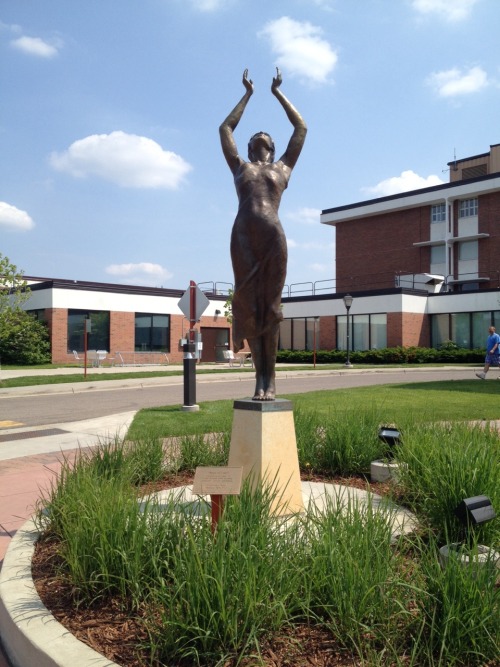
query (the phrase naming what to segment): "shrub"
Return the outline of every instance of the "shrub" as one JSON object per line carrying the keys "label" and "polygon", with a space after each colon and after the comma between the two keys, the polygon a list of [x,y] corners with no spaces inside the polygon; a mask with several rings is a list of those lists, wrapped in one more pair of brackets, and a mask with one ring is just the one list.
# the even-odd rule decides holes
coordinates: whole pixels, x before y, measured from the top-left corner
{"label": "shrub", "polygon": [[[350,359],[352,363],[361,364],[411,364],[434,363],[451,363],[455,364],[470,363],[483,363],[485,352],[482,348],[472,350],[444,345],[440,349],[417,347],[399,347],[350,352]],[[281,363],[312,364],[314,351],[278,350],[277,361]],[[346,350],[317,350],[316,355],[316,364],[343,364],[346,360]]]}
{"label": "shrub", "polygon": [[47,327],[45,323],[35,319],[32,315],[22,310],[8,310],[0,314],[0,360],[5,364],[31,365],[47,363],[51,361],[49,336]]}

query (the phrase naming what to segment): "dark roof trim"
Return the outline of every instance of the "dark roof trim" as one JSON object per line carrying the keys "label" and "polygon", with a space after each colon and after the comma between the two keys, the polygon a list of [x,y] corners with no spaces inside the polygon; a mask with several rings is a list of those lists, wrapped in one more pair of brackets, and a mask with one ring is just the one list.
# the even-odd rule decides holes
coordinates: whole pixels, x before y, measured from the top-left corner
{"label": "dark roof trim", "polygon": [[380,203],[402,199],[418,194],[422,194],[436,192],[453,188],[463,184],[492,180],[499,177],[500,172],[487,175],[443,184],[400,193],[379,198],[372,199],[328,209],[322,210],[321,215],[353,209]]}
{"label": "dark roof trim", "polygon": [[[31,291],[37,291],[47,289],[68,289],[82,291],[92,291],[110,293],[139,294],[143,295],[170,296],[182,296],[183,291],[177,290],[139,286],[132,286],[116,284],[60,279],[51,279],[43,280],[41,282],[28,285]],[[24,276],[24,280],[32,280],[32,278]]]}
{"label": "dark roof trim", "polygon": [[[176,297],[181,298],[185,290],[139,286],[71,280],[65,279],[53,279],[22,276],[25,281],[41,281],[27,285],[32,292],[43,290],[52,289],[64,289],[82,291],[90,291],[108,293],[116,293],[134,295],[165,297]],[[227,296],[208,294],[207,296],[212,300],[223,301],[227,301]]]}

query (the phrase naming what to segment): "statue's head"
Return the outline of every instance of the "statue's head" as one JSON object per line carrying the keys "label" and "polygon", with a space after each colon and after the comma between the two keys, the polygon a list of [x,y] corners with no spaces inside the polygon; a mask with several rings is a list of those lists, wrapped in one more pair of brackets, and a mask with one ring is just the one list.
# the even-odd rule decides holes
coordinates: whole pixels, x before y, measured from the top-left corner
{"label": "statue's head", "polygon": [[248,146],[248,156],[250,161],[253,162],[258,161],[257,152],[260,147],[265,147],[268,152],[268,162],[273,163],[275,156],[275,148],[273,140],[269,134],[261,131],[253,135],[250,139]]}

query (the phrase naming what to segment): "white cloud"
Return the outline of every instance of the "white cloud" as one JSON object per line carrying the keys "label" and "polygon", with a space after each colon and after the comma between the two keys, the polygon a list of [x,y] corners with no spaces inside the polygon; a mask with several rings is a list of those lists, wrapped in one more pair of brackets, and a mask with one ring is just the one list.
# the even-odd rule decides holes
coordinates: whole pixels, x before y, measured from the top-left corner
{"label": "white cloud", "polygon": [[308,22],[298,22],[286,16],[267,23],[258,35],[269,39],[272,51],[277,55],[276,64],[290,74],[303,80],[315,83],[325,83],[336,65],[338,58],[337,54],[326,40],[322,38],[323,31],[320,27],[314,26]]}
{"label": "white cloud", "polygon": [[293,222],[297,222],[301,224],[312,225],[319,224],[321,210],[307,207],[303,207],[294,212],[287,213],[285,217],[289,220]]}
{"label": "white cloud", "polygon": [[25,231],[33,229],[35,225],[32,219],[28,214],[28,213],[4,202],[0,202],[0,229],[4,229],[18,231]]}
{"label": "white cloud", "polygon": [[7,24],[1,21],[0,22],[0,31],[6,31],[11,32],[15,34],[20,34],[22,33],[22,29],[20,25],[16,24]]}
{"label": "white cloud", "polygon": [[149,138],[125,133],[121,131],[115,131],[110,134],[92,135],[74,142],[67,150],[61,153],[53,153],[50,157],[50,163],[57,170],[67,172],[76,177],[81,178],[95,176],[124,187],[138,188],[177,189],[187,174],[193,167],[177,154],[163,149],[159,144]]}
{"label": "white cloud", "polygon": [[480,66],[470,67],[467,71],[462,71],[456,68],[431,74],[427,79],[426,83],[432,87],[441,97],[453,97],[459,95],[465,95],[474,93],[481,90],[489,85],[487,74]]}
{"label": "white cloud", "polygon": [[22,36],[10,42],[12,47],[27,54],[32,55],[36,57],[49,59],[58,55],[58,49],[59,43],[57,46],[49,43],[37,37]]}
{"label": "white cloud", "polygon": [[121,279],[125,284],[142,284],[150,286],[160,286],[163,282],[172,278],[173,274],[159,264],[144,262],[139,263],[112,264],[105,269],[106,273]]}
{"label": "white cloud", "polygon": [[288,248],[297,248],[299,245],[296,241],[292,239],[287,237],[287,240],[286,238]]}
{"label": "white cloud", "polygon": [[402,172],[400,176],[389,178],[380,182],[375,186],[362,188],[362,191],[379,196],[386,196],[423,188],[439,185],[445,182],[436,175],[431,175],[425,178],[420,176],[411,170],[407,170]]}
{"label": "white cloud", "polygon": [[422,15],[437,16],[451,22],[456,22],[464,20],[468,18],[473,8],[480,0],[412,0],[413,9]]}

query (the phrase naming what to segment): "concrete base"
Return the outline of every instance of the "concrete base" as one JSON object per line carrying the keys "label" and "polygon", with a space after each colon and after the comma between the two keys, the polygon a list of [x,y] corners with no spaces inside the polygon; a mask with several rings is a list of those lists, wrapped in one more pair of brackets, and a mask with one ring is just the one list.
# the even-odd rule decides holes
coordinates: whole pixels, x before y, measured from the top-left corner
{"label": "concrete base", "polygon": [[400,464],[394,462],[379,460],[371,462],[370,473],[371,481],[376,482],[384,482],[393,481],[397,482],[399,478],[399,470]]}
{"label": "concrete base", "polygon": [[195,405],[183,405],[181,409],[183,410],[181,411],[192,412],[197,412],[201,409],[200,408],[198,404],[193,404]]}
{"label": "concrete base", "polygon": [[250,477],[254,486],[267,481],[276,491],[276,501],[272,511],[278,515],[304,511],[296,440],[293,416],[292,402],[282,399],[266,402],[254,401],[250,399],[234,401],[234,414],[228,467],[243,467],[243,479]]}
{"label": "concrete base", "polygon": [[461,565],[465,567],[472,563],[478,564],[480,566],[487,566],[492,568],[492,570],[500,569],[500,553],[489,547],[484,545],[477,545],[477,554],[469,555],[463,551],[460,542],[442,546],[439,551],[439,559],[443,569],[451,559],[459,560]]}

